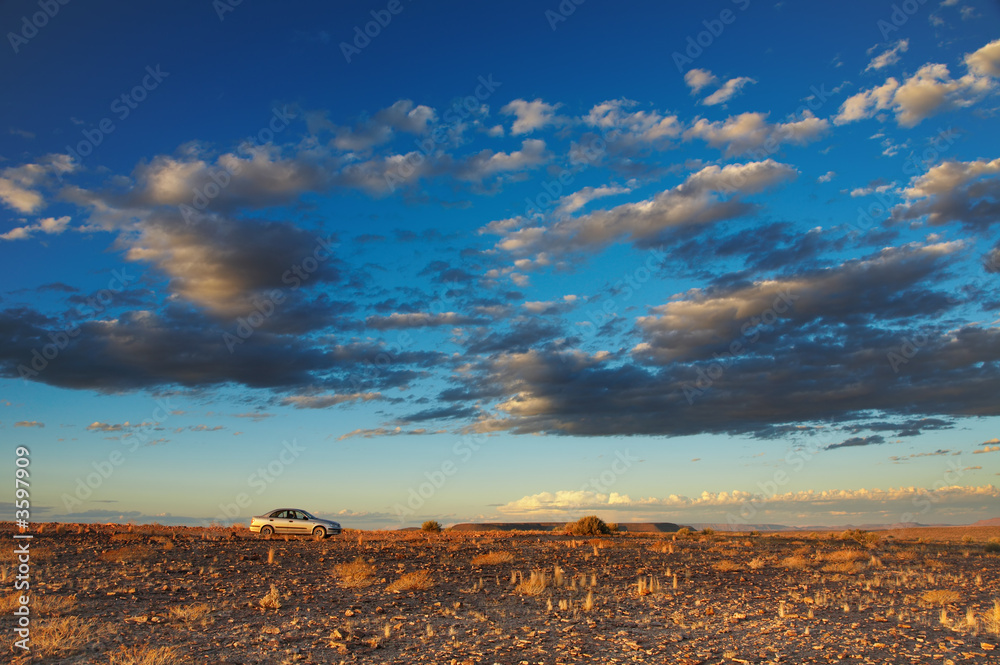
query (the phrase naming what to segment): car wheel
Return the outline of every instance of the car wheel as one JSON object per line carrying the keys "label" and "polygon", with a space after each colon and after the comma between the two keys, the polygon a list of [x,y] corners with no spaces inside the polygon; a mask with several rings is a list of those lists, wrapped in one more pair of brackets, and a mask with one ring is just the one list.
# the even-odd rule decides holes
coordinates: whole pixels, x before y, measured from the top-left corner
{"label": "car wheel", "polygon": [[260,536],[270,536],[275,532],[271,526],[263,526],[260,530]]}
{"label": "car wheel", "polygon": [[317,540],[322,540],[326,536],[326,532],[325,528],[321,527],[316,527],[312,532],[313,537]]}

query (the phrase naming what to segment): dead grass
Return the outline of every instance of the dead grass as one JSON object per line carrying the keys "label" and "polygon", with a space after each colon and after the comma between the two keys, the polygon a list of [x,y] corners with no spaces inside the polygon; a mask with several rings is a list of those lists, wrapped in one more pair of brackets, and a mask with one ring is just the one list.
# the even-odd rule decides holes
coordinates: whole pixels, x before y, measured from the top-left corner
{"label": "dead grass", "polygon": [[432,588],[434,584],[429,572],[424,570],[414,572],[405,574],[398,579],[387,586],[386,591],[392,593],[397,593],[414,590],[424,590]]}
{"label": "dead grass", "polygon": [[995,635],[1000,635],[1000,600],[996,600],[994,604],[993,608],[982,615],[982,618],[987,631]]}
{"label": "dead grass", "polygon": [[352,562],[337,565],[335,569],[336,574],[340,581],[341,586],[347,588],[357,588],[369,586],[371,583],[376,570],[375,566],[359,558]]}
{"label": "dead grass", "polygon": [[214,609],[207,603],[196,603],[187,605],[179,605],[168,608],[168,616],[172,619],[187,622],[195,621],[211,613]]}
{"label": "dead grass", "polygon": [[65,657],[80,651],[91,642],[99,640],[105,632],[95,620],[83,620],[75,616],[56,618],[42,619],[32,626],[31,641],[32,652],[42,657],[57,656]]}
{"label": "dead grass", "polygon": [[865,558],[869,558],[868,554],[855,549],[843,549],[830,552],[822,555],[821,559],[833,563],[846,563],[857,561]]}
{"label": "dead grass", "polygon": [[743,566],[735,562],[728,560],[722,560],[712,565],[713,569],[722,572],[730,572],[742,570]]}
{"label": "dead grass", "polygon": [[46,616],[59,616],[66,613],[76,607],[77,601],[76,595],[69,596],[41,595],[35,592],[16,591],[0,599],[0,614],[7,615],[11,613],[21,604],[19,599],[21,595],[28,595],[29,599],[28,605],[32,614]]}
{"label": "dead grass", "polygon": [[151,547],[143,544],[133,544],[104,552],[99,555],[101,560],[112,562],[127,562],[142,561],[151,557],[154,551]]}
{"label": "dead grass", "polygon": [[280,595],[277,588],[274,584],[271,584],[269,593],[262,597],[259,602],[260,606],[264,609],[279,609],[281,606],[280,599]]}
{"label": "dead grass", "polygon": [[184,659],[179,651],[174,647],[152,647],[148,646],[130,647],[121,646],[116,651],[109,653],[108,665],[173,665]]}
{"label": "dead grass", "polygon": [[925,602],[932,605],[945,605],[958,602],[961,597],[959,593],[953,590],[928,590],[922,594],[921,599]]}
{"label": "dead grass", "polygon": [[491,552],[475,556],[471,561],[471,564],[476,566],[491,565],[495,565],[512,562],[515,558],[513,553],[505,551],[491,551]]}
{"label": "dead grass", "polygon": [[541,571],[532,571],[528,580],[522,578],[520,582],[515,588],[515,592],[524,595],[535,596],[540,594],[548,587],[548,581],[545,572]]}
{"label": "dead grass", "polygon": [[785,558],[781,561],[781,565],[790,569],[805,569],[810,567],[813,561],[801,555],[794,555]]}
{"label": "dead grass", "polygon": [[747,565],[749,569],[754,570],[758,570],[764,568],[767,564],[765,559],[761,557],[756,557],[750,560]]}
{"label": "dead grass", "polygon": [[823,566],[821,570],[825,572],[840,574],[851,575],[859,573],[864,570],[864,566],[856,561],[843,561],[841,562],[831,563]]}

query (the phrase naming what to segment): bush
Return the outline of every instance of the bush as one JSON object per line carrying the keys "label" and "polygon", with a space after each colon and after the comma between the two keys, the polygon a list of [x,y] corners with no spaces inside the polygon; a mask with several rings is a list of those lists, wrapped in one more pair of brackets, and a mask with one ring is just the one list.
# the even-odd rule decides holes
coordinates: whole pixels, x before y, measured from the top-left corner
{"label": "bush", "polygon": [[1000,542],[988,542],[984,547],[984,551],[987,553],[1000,553]]}
{"label": "bush", "polygon": [[845,531],[840,534],[840,538],[844,540],[853,540],[863,547],[869,548],[873,548],[877,546],[881,539],[879,534],[869,532],[859,529],[854,529]]}
{"label": "bush", "polygon": [[435,520],[428,520],[423,523],[421,529],[426,532],[437,533],[441,532],[441,525]]}
{"label": "bush", "polygon": [[701,534],[707,536],[711,536],[715,534],[714,530],[710,528],[705,528],[701,530]]}
{"label": "bush", "polygon": [[572,535],[581,536],[593,536],[606,535],[613,532],[602,519],[596,516],[586,516],[573,523],[567,525],[566,532]]}
{"label": "bush", "polygon": [[676,536],[683,538],[690,536],[693,532],[689,527],[682,527],[676,532]]}

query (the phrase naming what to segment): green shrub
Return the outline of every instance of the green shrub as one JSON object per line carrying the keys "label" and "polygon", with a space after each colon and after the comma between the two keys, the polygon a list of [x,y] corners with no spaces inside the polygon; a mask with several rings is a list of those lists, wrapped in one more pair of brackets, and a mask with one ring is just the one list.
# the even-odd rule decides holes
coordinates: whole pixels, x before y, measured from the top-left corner
{"label": "green shrub", "polygon": [[435,520],[428,520],[423,523],[421,529],[426,532],[437,533],[441,532],[441,525]]}
{"label": "green shrub", "polygon": [[581,536],[597,536],[609,534],[613,532],[601,518],[592,515],[581,518],[575,522],[567,525],[566,532],[572,535]]}

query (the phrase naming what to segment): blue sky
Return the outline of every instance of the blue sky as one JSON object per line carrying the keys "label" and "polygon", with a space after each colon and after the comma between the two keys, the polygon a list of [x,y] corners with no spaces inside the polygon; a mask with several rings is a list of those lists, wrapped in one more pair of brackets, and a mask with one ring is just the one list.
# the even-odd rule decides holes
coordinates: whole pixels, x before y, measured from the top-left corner
{"label": "blue sky", "polygon": [[1000,399],[1000,132],[1000,10],[989,2],[864,3],[821,7],[808,2],[584,3],[229,3],[223,0],[158,4],[4,3],[0,114],[0,428],[7,443],[31,447],[34,520],[237,521],[277,506],[299,506],[359,528],[391,528],[438,520],[565,520],[596,512],[610,521],[773,523],[805,525],[888,522],[963,523],[996,516]]}

